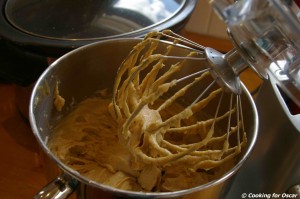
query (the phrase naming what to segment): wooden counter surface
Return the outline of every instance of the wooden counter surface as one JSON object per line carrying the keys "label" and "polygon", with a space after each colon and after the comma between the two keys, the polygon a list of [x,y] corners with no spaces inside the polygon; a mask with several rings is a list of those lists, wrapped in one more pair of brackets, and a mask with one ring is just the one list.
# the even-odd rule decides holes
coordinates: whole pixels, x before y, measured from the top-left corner
{"label": "wooden counter surface", "polygon": [[[23,199],[32,198],[47,182],[45,175],[45,170],[43,164],[40,159],[40,154],[38,145],[32,133],[27,119],[22,115],[17,107],[17,101],[20,100],[25,102],[29,100],[24,96],[18,96],[18,87],[14,85],[2,83],[0,81],[0,161],[0,199]],[[196,35],[184,33],[186,34],[184,35],[206,46],[210,46],[223,52],[228,50],[232,47],[228,41],[219,41],[219,40],[206,37],[199,37]],[[255,89],[260,82],[260,80],[253,72],[249,70],[242,75],[242,79],[250,90]],[[221,47],[218,49],[217,46]]]}
{"label": "wooden counter surface", "polygon": [[39,160],[38,150],[38,146],[34,137],[30,129],[28,121],[23,117],[22,117],[17,108],[16,103],[16,86],[9,84],[0,84],[0,126],[0,155],[1,159],[0,166],[0,199],[21,199],[32,198],[34,195],[46,182],[43,172],[42,166]]}

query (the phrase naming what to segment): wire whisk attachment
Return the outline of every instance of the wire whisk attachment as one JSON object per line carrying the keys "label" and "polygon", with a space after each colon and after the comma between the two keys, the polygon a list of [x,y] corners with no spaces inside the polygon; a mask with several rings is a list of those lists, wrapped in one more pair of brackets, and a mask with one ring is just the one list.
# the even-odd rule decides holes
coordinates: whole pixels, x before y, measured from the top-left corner
{"label": "wire whisk attachment", "polygon": [[171,183],[165,180],[165,176],[175,175],[208,176],[210,171],[217,174],[213,176],[221,175],[233,166],[238,156],[247,142],[247,138],[244,126],[241,95],[226,91],[218,82],[218,77],[209,66],[204,47],[174,33],[169,31],[151,32],[139,43],[135,46],[119,68],[115,82],[111,109],[120,126],[118,134],[120,142],[128,147],[133,157],[132,164],[135,169],[140,172],[139,181],[145,190],[157,189],[162,190],[173,190]]}

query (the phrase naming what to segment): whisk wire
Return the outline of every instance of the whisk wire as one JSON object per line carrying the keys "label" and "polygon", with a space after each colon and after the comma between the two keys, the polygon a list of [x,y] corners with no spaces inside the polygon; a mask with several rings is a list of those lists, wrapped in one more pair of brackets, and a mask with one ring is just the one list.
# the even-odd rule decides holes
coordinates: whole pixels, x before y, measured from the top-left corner
{"label": "whisk wire", "polygon": [[206,94],[207,91],[216,83],[216,79],[214,79],[204,90],[193,102],[191,105],[193,105],[197,103],[203,96],[205,94]]}
{"label": "whisk wire", "polygon": [[183,77],[175,81],[177,81],[177,83],[178,83],[193,77],[201,75],[201,74],[211,70],[210,68],[206,68],[206,69],[201,70],[191,74]]}
{"label": "whisk wire", "polygon": [[203,49],[201,50],[205,49],[205,47],[184,37],[169,30],[165,30],[161,32],[162,36],[169,38],[171,38],[173,40],[180,41],[181,43],[186,45],[187,46],[191,46],[197,49]]}

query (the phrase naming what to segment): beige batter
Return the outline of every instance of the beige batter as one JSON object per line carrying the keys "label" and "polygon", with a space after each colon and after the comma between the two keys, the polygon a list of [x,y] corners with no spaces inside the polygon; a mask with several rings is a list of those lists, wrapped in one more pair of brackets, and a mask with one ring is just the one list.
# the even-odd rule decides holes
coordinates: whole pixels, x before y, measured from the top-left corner
{"label": "beige batter", "polygon": [[107,98],[90,98],[81,103],[66,117],[56,127],[49,143],[49,147],[56,156],[67,165],[88,178],[95,181],[123,189],[134,190],[142,190],[134,178],[138,174],[130,168],[130,154],[126,148],[118,143],[117,128],[118,128],[117,124],[108,111],[108,105],[111,100]]}
{"label": "beige batter", "polygon": [[[109,112],[108,106],[112,98],[104,97],[93,97],[82,102],[57,125],[49,143],[49,147],[54,154],[63,162],[68,166],[91,180],[118,188],[127,190],[140,191],[170,191],[186,189],[205,183],[217,178],[231,167],[233,163],[225,164],[220,168],[208,171],[200,170],[196,172],[187,170],[182,164],[175,165],[167,164],[162,168],[148,167],[142,171],[135,170],[133,165],[134,161],[132,156],[128,148],[119,143],[118,134],[118,124]],[[154,183],[156,185],[150,190],[146,190],[142,188]],[[160,179],[159,182],[152,182],[158,178],[152,175],[156,173]]]}

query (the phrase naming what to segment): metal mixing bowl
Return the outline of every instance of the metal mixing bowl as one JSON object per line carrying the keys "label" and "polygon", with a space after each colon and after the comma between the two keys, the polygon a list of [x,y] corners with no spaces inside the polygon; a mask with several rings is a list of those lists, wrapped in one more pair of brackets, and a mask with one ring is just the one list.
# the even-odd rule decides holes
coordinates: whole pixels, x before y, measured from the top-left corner
{"label": "metal mixing bowl", "polygon": [[[33,132],[43,150],[63,172],[56,180],[38,194],[37,198],[46,198],[46,194],[61,195],[60,197],[56,196],[56,198],[64,198],[76,188],[79,198],[94,198],[92,192],[99,196],[105,194],[105,198],[115,198],[119,197],[126,198],[207,198],[218,198],[226,190],[232,179],[231,176],[236,173],[250,153],[253,147],[257,137],[258,121],[257,111],[251,96],[243,85],[242,101],[244,116],[245,129],[247,133],[248,141],[247,146],[244,148],[239,161],[234,167],[218,179],[203,185],[189,189],[174,192],[156,193],[148,193],[128,191],[121,190],[91,181],[65,165],[58,159],[54,156],[47,146],[47,140],[51,135],[52,129],[60,119],[70,111],[74,105],[93,94],[96,90],[107,88],[112,89],[117,70],[120,64],[125,58],[132,48],[141,39],[115,39],[100,42],[81,47],[61,57],[50,66],[46,70],[40,77],[33,90],[30,103],[30,120]],[[62,112],[56,111],[53,102],[53,95],[55,87],[58,82],[60,94],[67,101]],[[189,73],[189,69],[185,69],[182,73]],[[195,62],[188,63],[195,65]],[[65,194],[60,193],[65,190]],[[181,53],[179,49],[178,53]]]}

